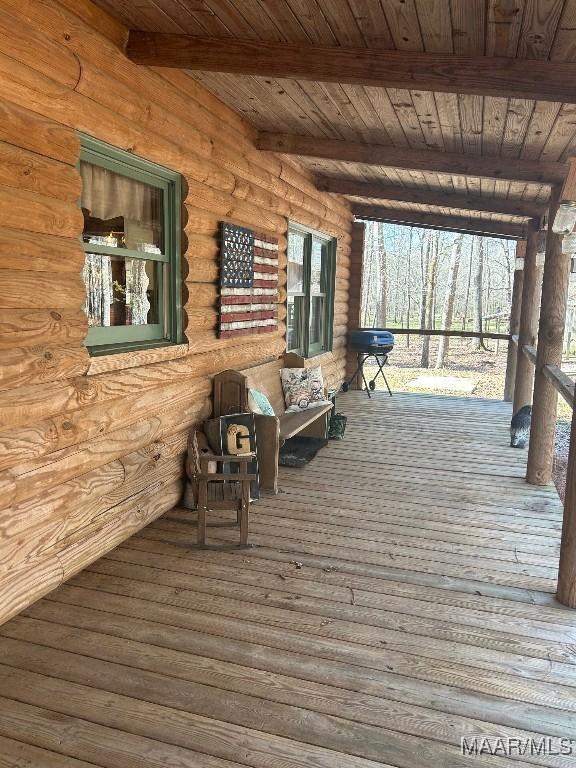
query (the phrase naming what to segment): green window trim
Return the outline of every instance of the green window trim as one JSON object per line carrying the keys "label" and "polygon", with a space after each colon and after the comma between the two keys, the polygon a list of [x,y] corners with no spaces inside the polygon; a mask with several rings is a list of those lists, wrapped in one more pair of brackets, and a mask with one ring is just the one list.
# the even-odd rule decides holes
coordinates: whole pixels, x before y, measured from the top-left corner
{"label": "green window trim", "polygon": [[82,243],[85,252],[157,262],[159,324],[90,327],[85,342],[91,356],[107,355],[142,349],[159,348],[183,343],[182,311],[181,260],[182,237],[181,232],[182,182],[180,174],[87,135],[79,132],[81,147],[78,170],[82,161],[90,163],[162,190],[163,194],[163,253],[152,253],[119,247]]}
{"label": "green window trim", "polygon": [[[299,346],[290,348],[287,341],[287,351],[296,353],[308,358],[331,351],[333,347],[333,330],[337,240],[317,231],[289,221],[288,238],[293,234],[298,234],[304,238],[304,258],[303,263],[304,291],[287,291],[287,302],[293,301],[295,305],[297,336],[300,341]],[[322,257],[321,291],[313,294],[311,288],[312,249],[314,241],[319,242],[324,250]],[[312,304],[315,299],[324,299],[320,317],[322,338],[316,342],[311,341],[310,324],[312,312]]]}

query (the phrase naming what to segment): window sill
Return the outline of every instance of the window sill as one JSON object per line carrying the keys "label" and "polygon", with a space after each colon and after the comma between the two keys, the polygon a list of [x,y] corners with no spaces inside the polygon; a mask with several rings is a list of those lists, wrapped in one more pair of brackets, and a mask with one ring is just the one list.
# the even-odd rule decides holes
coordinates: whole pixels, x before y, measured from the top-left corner
{"label": "window sill", "polygon": [[96,375],[106,372],[126,369],[180,358],[186,356],[189,352],[189,343],[183,344],[172,344],[162,347],[146,348],[114,354],[106,354],[91,358],[90,364],[87,375]]}

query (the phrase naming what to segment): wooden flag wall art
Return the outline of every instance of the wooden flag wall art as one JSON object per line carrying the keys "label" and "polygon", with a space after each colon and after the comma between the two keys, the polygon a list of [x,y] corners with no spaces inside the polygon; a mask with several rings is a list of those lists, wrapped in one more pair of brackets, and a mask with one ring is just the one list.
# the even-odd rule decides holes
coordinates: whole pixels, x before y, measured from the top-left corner
{"label": "wooden flag wall art", "polygon": [[265,235],[224,221],[221,225],[220,261],[220,292],[219,337],[223,338],[272,332],[277,330],[278,275],[278,240]]}

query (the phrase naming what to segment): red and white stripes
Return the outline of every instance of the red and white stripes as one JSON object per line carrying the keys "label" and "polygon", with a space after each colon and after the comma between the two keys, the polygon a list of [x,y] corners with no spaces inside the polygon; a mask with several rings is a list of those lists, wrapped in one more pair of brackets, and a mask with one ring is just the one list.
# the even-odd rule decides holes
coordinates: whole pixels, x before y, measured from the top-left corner
{"label": "red and white stripes", "polygon": [[278,274],[278,241],[261,233],[254,233],[254,276],[252,288],[221,288],[220,311],[220,339],[243,335],[274,332],[277,328]]}

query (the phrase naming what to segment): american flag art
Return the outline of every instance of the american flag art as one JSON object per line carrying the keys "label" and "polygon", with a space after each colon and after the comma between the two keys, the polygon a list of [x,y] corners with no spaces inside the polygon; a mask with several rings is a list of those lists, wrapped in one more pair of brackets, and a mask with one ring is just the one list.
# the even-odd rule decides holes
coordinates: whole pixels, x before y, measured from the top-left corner
{"label": "american flag art", "polygon": [[278,241],[268,236],[248,229],[224,222],[221,226],[221,263],[219,337],[223,338],[272,332],[277,330],[278,273]]}

